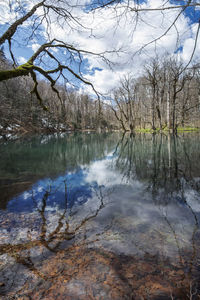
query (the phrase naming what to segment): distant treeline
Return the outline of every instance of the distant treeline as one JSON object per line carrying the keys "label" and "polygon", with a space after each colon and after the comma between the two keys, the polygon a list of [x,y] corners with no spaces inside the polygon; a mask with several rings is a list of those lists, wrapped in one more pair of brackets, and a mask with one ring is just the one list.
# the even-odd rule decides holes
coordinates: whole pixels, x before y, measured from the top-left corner
{"label": "distant treeline", "polygon": [[175,133],[178,127],[184,128],[188,126],[193,127],[200,127],[200,65],[197,64],[192,67],[188,68],[180,61],[171,57],[165,58],[161,58],[157,57],[149,61],[143,69],[143,76],[136,79],[130,74],[124,77],[121,81],[118,88],[113,93],[114,104],[113,109],[117,119],[123,129],[132,131],[136,128],[150,128],[153,130],[158,130],[169,129]]}
{"label": "distant treeline", "polygon": [[[56,88],[59,92],[60,98],[57,94],[46,81],[39,81],[39,92],[44,104],[48,109],[48,111],[44,111],[35,95],[30,92],[33,90],[34,84],[30,76],[25,76],[4,81],[0,83],[0,133],[2,134],[10,132],[39,132],[43,131],[48,132],[72,130],[97,130],[99,126],[99,120],[101,129],[111,130],[118,128],[114,114],[111,108],[102,104],[99,112],[99,103],[86,94],[81,94],[74,89],[67,89],[66,86],[61,85],[57,85]],[[11,63],[6,58],[2,49],[0,52],[0,69],[7,69],[12,68]]]}
{"label": "distant treeline", "polygon": [[[31,91],[33,90],[34,84],[30,76],[7,80],[0,83],[0,135],[10,132],[50,132],[72,130],[115,130],[120,129],[124,131],[133,131],[136,129],[145,129],[160,130],[169,129],[174,132],[180,127],[200,127],[200,68],[197,64],[190,68],[186,68],[183,63],[172,58],[154,58],[147,63],[142,72],[143,75],[136,79],[130,74],[121,79],[116,89],[112,91],[110,100],[105,102],[100,102],[86,94],[81,94],[77,90],[67,88],[67,85],[56,85],[56,88],[59,92],[59,96],[46,81],[39,81],[39,87],[38,89],[44,105],[48,107],[48,111],[44,111],[35,95]],[[13,67],[4,54],[3,50],[0,50],[0,69],[8,69]]]}

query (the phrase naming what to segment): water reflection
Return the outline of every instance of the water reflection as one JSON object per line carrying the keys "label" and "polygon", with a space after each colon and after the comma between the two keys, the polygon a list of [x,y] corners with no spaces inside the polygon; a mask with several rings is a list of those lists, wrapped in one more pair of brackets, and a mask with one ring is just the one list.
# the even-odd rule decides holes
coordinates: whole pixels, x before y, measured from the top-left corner
{"label": "water reflection", "polygon": [[[20,197],[19,202],[23,202],[31,197],[26,193],[22,194],[23,190],[29,193],[34,189],[39,189],[39,192],[48,185],[51,180],[56,180],[56,185],[66,179],[67,175],[71,185],[73,185],[77,192],[77,187],[82,180],[82,167],[89,164],[92,161],[104,158],[113,148],[117,137],[110,134],[105,134],[99,135],[86,133],[86,134],[57,135],[30,138],[26,138],[13,142],[11,141],[6,143],[0,144],[0,193],[1,195],[0,208],[6,208],[8,202],[13,198],[17,196]],[[86,191],[80,191],[80,194],[84,195]],[[19,207],[25,208],[25,203]],[[38,183],[33,187],[31,186],[35,183]]]}
{"label": "water reflection", "polygon": [[[37,162],[38,167],[32,170],[34,179],[28,188],[14,197],[8,199],[1,212],[0,263],[1,272],[0,289],[3,297],[18,297],[34,299],[158,299],[199,299],[200,233],[199,229],[200,197],[199,134],[175,137],[162,135],[138,135],[134,136],[114,134],[106,135],[81,135],[59,138],[51,138],[42,143],[37,140],[25,141],[25,151],[23,144],[18,145],[18,156],[21,160],[12,165],[16,171],[11,179],[18,181],[20,177],[27,181],[27,174],[22,173],[24,168],[31,173],[31,161],[37,156],[51,162],[44,171],[41,164]],[[0,177],[8,179],[11,174],[11,163],[7,167],[1,162],[4,167]],[[17,148],[15,144],[8,145],[7,157],[15,155]],[[27,150],[27,143],[33,152]],[[53,168],[57,161],[57,168]]]}

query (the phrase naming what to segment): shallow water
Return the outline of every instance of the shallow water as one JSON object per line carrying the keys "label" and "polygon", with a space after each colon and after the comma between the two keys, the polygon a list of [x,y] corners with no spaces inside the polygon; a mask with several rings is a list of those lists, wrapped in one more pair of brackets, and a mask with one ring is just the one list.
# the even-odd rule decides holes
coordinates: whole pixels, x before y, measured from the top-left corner
{"label": "shallow water", "polygon": [[176,137],[164,135],[138,134],[134,136],[113,133],[97,135],[97,134],[67,134],[69,135],[34,137],[0,144],[0,295],[2,299],[155,299],[200,299],[200,232],[199,228],[200,216],[200,133],[185,133]]}

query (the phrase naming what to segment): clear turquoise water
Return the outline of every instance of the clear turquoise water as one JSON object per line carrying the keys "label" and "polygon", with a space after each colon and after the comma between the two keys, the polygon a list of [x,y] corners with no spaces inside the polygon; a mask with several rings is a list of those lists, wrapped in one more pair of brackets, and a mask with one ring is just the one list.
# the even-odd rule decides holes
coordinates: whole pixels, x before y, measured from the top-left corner
{"label": "clear turquoise water", "polygon": [[[0,267],[1,271],[0,282],[1,297],[29,297],[33,299],[112,299],[173,299],[190,299],[190,293],[194,294],[192,299],[198,299],[199,292],[200,202],[200,133],[185,133],[176,137],[164,135],[138,134],[134,136],[111,133],[103,134],[86,133],[57,136],[30,137],[14,141],[0,143]],[[57,274],[52,278],[52,269]]]}

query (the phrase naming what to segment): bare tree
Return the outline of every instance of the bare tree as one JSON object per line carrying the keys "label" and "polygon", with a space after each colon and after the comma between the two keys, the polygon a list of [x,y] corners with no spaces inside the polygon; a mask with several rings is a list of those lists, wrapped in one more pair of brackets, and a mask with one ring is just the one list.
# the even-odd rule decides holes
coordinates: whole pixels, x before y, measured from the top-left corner
{"label": "bare tree", "polygon": [[116,108],[112,107],[115,113],[115,115],[118,120],[121,124],[123,130],[125,131],[129,131],[133,132],[135,128],[136,124],[136,87],[135,82],[133,78],[129,73],[128,75],[121,79],[119,84],[119,88],[114,91],[114,101],[116,104]]}
{"label": "bare tree", "polygon": [[[140,53],[150,45],[155,44],[175,28],[180,17],[190,9],[194,9],[199,8],[200,4],[193,0],[184,1],[176,5],[163,0],[162,5],[153,7],[150,2],[110,0],[111,1],[98,0],[85,3],[80,0],[74,2],[59,0],[54,1],[50,0],[37,1],[30,7],[26,2],[15,1],[13,2],[17,7],[15,14],[16,18],[10,23],[5,26],[6,29],[0,37],[0,46],[6,46],[9,50],[13,65],[6,69],[1,67],[0,74],[0,81],[6,81],[10,79],[25,76],[31,77],[34,83],[31,94],[35,94],[44,110],[48,109],[43,102],[41,90],[39,87],[39,79],[42,78],[49,83],[52,90],[55,94],[55,99],[60,99],[63,115],[66,112],[65,97],[61,97],[58,85],[61,79],[65,82],[73,82],[72,78],[86,85],[89,85],[97,95],[98,99],[96,107],[99,110],[96,116],[99,129],[104,121],[102,113],[102,105],[100,101],[99,95],[91,82],[87,80],[82,71],[82,67],[85,57],[94,56],[102,59],[105,63],[111,64],[106,55],[112,53],[112,48],[107,52],[103,52],[95,53],[79,47],[78,43],[67,43],[67,36],[65,41],[59,39],[52,35],[52,26],[55,21],[60,29],[67,28],[70,33],[83,30],[93,36],[93,28],[87,28],[76,13],[77,8],[82,9],[82,13],[93,13],[95,18],[96,11],[107,9],[115,13],[116,26],[118,26],[120,20],[124,15],[132,18],[133,25],[131,34],[133,35],[138,25],[145,21],[145,13],[151,14],[157,12],[163,15],[163,18],[167,18],[168,12],[175,11],[174,18],[169,25],[162,33],[145,44],[141,45],[137,53]],[[149,70],[148,78],[151,82],[151,91],[152,95],[150,107],[152,128],[156,129],[156,120],[158,119],[160,130],[163,126],[164,120],[163,112],[164,102],[168,96],[168,127],[172,126],[174,131],[177,124],[176,119],[177,98],[183,87],[180,81],[181,74],[189,65],[192,60],[196,49],[199,32],[199,25],[197,25],[194,46],[188,63],[179,70],[179,77],[175,76],[174,82],[168,88],[168,94],[166,93],[165,78],[159,74],[159,67],[154,64],[153,69]],[[143,100],[140,104],[140,109],[136,100],[136,91],[132,92],[129,82],[122,83],[122,90],[115,93],[115,97],[116,107],[110,108],[113,112],[124,130],[129,130],[133,131],[140,117],[140,124],[142,119],[142,114],[136,117],[136,110],[145,110],[144,122],[150,122],[148,109],[149,105]],[[27,60],[25,64],[18,65],[15,51],[16,43],[20,34],[24,33],[24,28],[28,28],[23,40],[25,46],[29,47],[33,41],[41,40],[39,48]],[[85,108],[82,106],[79,110],[79,120],[83,128],[85,125]],[[10,10],[13,14],[12,4],[9,0]],[[179,33],[177,31],[177,48],[178,46]],[[45,33],[40,40],[41,34],[45,29]],[[123,94],[126,90],[126,101]],[[170,117],[173,121],[170,125]],[[120,102],[117,93],[121,98]]]}
{"label": "bare tree", "polygon": [[[158,58],[152,59],[144,68],[143,76],[131,81],[126,78],[122,81],[119,82],[119,87],[115,92],[113,98],[113,108],[116,118],[124,131],[131,130],[129,126],[133,120],[135,129],[148,127],[154,131],[158,128],[161,130],[167,129],[174,133],[176,133],[178,126],[199,126],[198,120],[199,116],[199,108],[200,104],[199,99],[199,66],[195,65],[194,67],[185,69],[185,65],[181,62],[170,56],[167,58]],[[133,77],[130,74],[129,79]]]}
{"label": "bare tree", "polygon": [[[62,77],[66,82],[70,81],[72,77],[81,82],[92,87],[92,88],[96,94],[96,92],[91,82],[85,79],[81,71],[81,66],[85,55],[93,55],[99,57],[108,63],[104,52],[102,53],[94,53],[77,47],[61,40],[55,38],[51,38],[51,24],[56,21],[60,25],[61,29],[64,23],[71,31],[76,30],[85,29],[84,25],[82,25],[75,13],[73,15],[73,10],[79,4],[73,5],[66,1],[59,0],[53,1],[44,0],[27,9],[27,6],[22,6],[21,2],[17,2],[19,14],[18,13],[17,18],[0,37],[0,46],[1,46],[7,43],[13,63],[13,68],[0,70],[0,81],[4,81],[13,78],[30,75],[34,82],[34,86],[31,92],[36,95],[44,109],[47,109],[44,105],[38,89],[38,76],[42,77],[49,82],[52,89],[59,99],[60,97],[59,93],[56,87],[56,82]],[[27,22],[31,23],[28,29],[29,33],[25,40],[27,48],[33,39],[40,37],[40,32],[45,26],[46,30],[45,35],[45,40],[29,59],[23,65],[18,65],[17,62],[16,56],[12,48],[18,32]],[[56,52],[61,53],[65,53],[65,62],[63,62],[63,56],[56,55]],[[92,29],[87,28],[88,31]]]}

